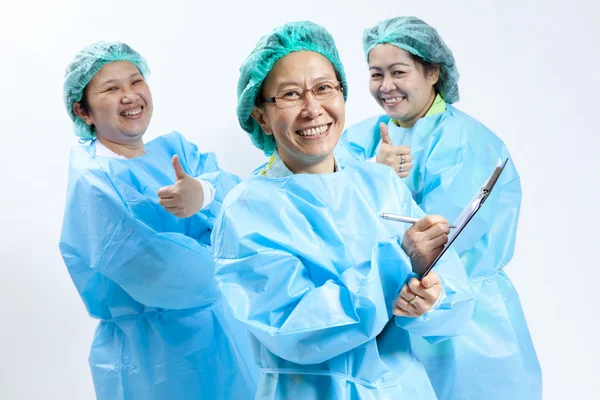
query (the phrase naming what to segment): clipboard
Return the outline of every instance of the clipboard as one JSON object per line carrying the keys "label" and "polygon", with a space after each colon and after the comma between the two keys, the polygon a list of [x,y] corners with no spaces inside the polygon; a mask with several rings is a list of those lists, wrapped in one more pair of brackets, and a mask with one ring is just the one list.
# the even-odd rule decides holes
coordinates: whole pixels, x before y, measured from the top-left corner
{"label": "clipboard", "polygon": [[421,276],[421,280],[429,273],[445,253],[459,235],[483,205],[489,196],[492,190],[497,182],[509,159],[507,158],[498,166],[495,169],[491,175],[471,201],[463,210],[454,223],[457,228],[452,231],[448,238],[448,241],[440,253],[437,257]]}

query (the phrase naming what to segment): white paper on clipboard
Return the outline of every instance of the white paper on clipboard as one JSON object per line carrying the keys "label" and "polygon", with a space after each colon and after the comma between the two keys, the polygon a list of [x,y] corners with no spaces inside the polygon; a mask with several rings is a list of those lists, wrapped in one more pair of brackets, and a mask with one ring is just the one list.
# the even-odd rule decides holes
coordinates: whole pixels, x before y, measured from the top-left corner
{"label": "white paper on clipboard", "polygon": [[438,256],[422,275],[421,279],[426,276],[441,258],[454,241],[467,225],[481,207],[490,194],[500,175],[504,169],[508,161],[508,158],[503,161],[499,161],[497,166],[491,176],[486,181],[479,191],[475,195],[471,201],[463,210],[453,223],[457,227],[451,231],[448,237],[448,241]]}

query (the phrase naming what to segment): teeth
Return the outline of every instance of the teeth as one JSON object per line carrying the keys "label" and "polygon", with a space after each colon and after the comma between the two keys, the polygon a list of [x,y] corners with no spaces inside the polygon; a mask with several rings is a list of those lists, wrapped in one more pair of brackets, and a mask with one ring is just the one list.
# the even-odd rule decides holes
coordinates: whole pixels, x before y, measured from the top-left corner
{"label": "teeth", "polygon": [[134,109],[128,110],[122,113],[121,114],[125,116],[134,116],[139,114],[142,112],[142,108],[140,107]]}
{"label": "teeth", "polygon": [[395,97],[397,98],[387,99],[383,99],[386,104],[394,104],[399,102],[403,100],[405,98],[403,97]]}
{"label": "teeth", "polygon": [[315,136],[323,133],[328,129],[328,125],[324,125],[322,126],[298,131],[301,136]]}

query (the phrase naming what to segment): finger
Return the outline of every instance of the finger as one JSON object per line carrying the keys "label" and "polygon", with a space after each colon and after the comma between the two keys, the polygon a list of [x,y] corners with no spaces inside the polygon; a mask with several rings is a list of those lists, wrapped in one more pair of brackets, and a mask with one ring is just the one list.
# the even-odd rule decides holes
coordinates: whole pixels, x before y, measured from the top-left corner
{"label": "finger", "polygon": [[444,223],[448,226],[448,221],[440,215],[429,215],[423,218],[422,218],[416,222],[413,226],[418,232],[424,232],[430,228],[434,225],[438,223]]}
{"label": "finger", "polygon": [[411,317],[411,313],[408,312],[400,308],[396,305],[395,304],[392,311],[395,316]]}
{"label": "finger", "polygon": [[411,170],[413,166],[412,162],[406,162],[402,165],[404,165],[404,171],[407,172]]}
{"label": "finger", "polygon": [[[414,294],[418,295],[420,290],[421,290],[421,283],[418,279],[414,278],[411,278],[408,283],[408,287]],[[409,301],[413,299],[415,297],[413,296],[409,298],[408,297]]]}
{"label": "finger", "polygon": [[413,304],[417,310],[422,310],[427,311],[426,307],[428,304],[430,308],[435,299],[433,298],[434,296],[433,292],[434,292],[438,289],[426,288],[421,281],[415,279],[416,283],[415,281],[411,286],[411,290],[419,297]]}
{"label": "finger", "polygon": [[408,284],[404,284],[398,296],[406,300],[407,302],[413,300],[416,295],[416,293],[411,290]]}
{"label": "finger", "polygon": [[177,180],[183,179],[184,178],[188,176],[183,169],[180,162],[178,155],[174,155],[172,159],[172,163],[175,173]]}
{"label": "finger", "polygon": [[[437,295],[439,294],[439,288],[437,287],[425,288],[420,281],[419,284],[414,290],[419,298],[413,305],[418,309],[426,306],[431,307],[437,299]],[[417,305],[418,301],[421,304]]]}
{"label": "finger", "polygon": [[160,205],[166,208],[178,208],[180,207],[179,200],[177,200],[174,198],[161,198],[159,202]]}
{"label": "finger", "polygon": [[[424,240],[430,241],[440,237],[444,235],[448,235],[450,231],[449,226],[447,222],[437,222],[428,228],[422,233]],[[444,244],[442,243],[434,246],[437,247]],[[429,245],[432,246],[432,244]]]}
{"label": "finger", "polygon": [[415,292],[418,292],[421,297],[425,298],[433,305],[439,296],[441,292],[441,288],[442,284],[440,276],[434,271],[430,271],[430,273],[420,281],[421,288],[417,288]]}
{"label": "finger", "polygon": [[421,281],[422,286],[426,289],[428,289],[433,286],[433,281],[429,276],[425,276]]}
{"label": "finger", "polygon": [[405,157],[405,162],[406,160],[406,156],[410,154],[410,147],[408,146],[403,145],[399,146],[393,146],[392,151],[398,156],[404,155]]}
{"label": "finger", "polygon": [[415,314],[415,308],[407,301],[404,298],[398,297],[395,302],[395,306],[402,310],[407,312],[411,316]]}
{"label": "finger", "polygon": [[157,193],[158,197],[163,198],[170,198],[174,196],[174,189],[175,189],[174,185],[168,185],[170,186],[165,186],[159,189]]}
{"label": "finger", "polygon": [[414,310],[413,314],[416,316],[420,316],[424,314],[431,309],[433,303],[429,300],[420,296],[419,296],[412,306],[413,306]]}
{"label": "finger", "polygon": [[405,164],[405,167],[403,168],[403,172],[399,172],[397,173],[400,178],[407,178],[410,173],[411,168],[412,170],[412,164]]}
{"label": "finger", "polygon": [[442,285],[440,276],[436,272],[432,270],[428,275],[421,280],[421,283],[424,288],[428,289],[434,286],[435,285]]}
{"label": "finger", "polygon": [[439,248],[443,248],[443,247],[448,241],[448,235],[446,234],[441,234],[437,236],[429,239],[428,238],[427,245],[431,250],[433,253],[435,249]]}
{"label": "finger", "polygon": [[398,175],[403,174],[405,175],[402,177],[408,176],[409,172],[412,168],[412,163],[405,163],[396,166],[397,173]]}
{"label": "finger", "polygon": [[444,249],[445,245],[442,246],[438,247],[437,247],[431,250],[431,254],[435,255],[436,258],[441,252]]}
{"label": "finger", "polygon": [[405,164],[412,163],[413,159],[412,155],[408,154],[403,154],[401,156],[403,155],[404,157],[404,162]]}
{"label": "finger", "polygon": [[380,129],[381,141],[386,144],[391,145],[392,145],[392,142],[390,137],[389,134],[387,125],[385,123],[381,122],[380,125]]}

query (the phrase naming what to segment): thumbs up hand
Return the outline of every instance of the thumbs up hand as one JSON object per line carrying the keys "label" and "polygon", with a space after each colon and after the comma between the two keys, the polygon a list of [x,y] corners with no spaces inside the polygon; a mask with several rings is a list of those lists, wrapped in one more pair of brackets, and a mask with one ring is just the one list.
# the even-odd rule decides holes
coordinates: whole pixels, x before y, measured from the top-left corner
{"label": "thumbs up hand", "polygon": [[403,178],[407,177],[412,166],[412,157],[410,154],[410,147],[406,146],[394,146],[388,132],[388,128],[386,124],[382,122],[380,126],[381,141],[378,153],[376,156],[376,160],[378,163],[387,165],[395,170],[399,177]]}
{"label": "thumbs up hand", "polygon": [[196,179],[186,174],[182,167],[178,155],[173,155],[172,162],[176,178],[176,182],[174,184],[160,188],[158,192],[160,203],[169,213],[181,218],[187,218],[197,213],[201,209],[204,199],[204,195],[201,183]]}

